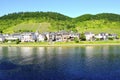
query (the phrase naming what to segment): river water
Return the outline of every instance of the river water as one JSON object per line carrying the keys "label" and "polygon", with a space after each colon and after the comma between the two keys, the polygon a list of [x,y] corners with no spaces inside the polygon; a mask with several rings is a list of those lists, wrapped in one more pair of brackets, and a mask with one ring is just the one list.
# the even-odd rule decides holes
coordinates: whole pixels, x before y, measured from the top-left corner
{"label": "river water", "polygon": [[120,46],[80,46],[78,47],[0,47],[0,80],[120,80]]}

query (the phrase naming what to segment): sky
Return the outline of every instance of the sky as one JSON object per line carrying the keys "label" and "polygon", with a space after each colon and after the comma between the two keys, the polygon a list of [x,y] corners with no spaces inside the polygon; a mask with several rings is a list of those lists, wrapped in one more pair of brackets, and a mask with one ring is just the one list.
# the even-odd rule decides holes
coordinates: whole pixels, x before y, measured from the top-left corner
{"label": "sky", "polygon": [[56,12],[66,15],[70,17],[77,17],[84,14],[90,14],[107,13],[111,13],[120,14],[120,0],[0,0],[0,16],[6,15],[10,13],[19,12],[32,12],[41,11],[46,12],[50,11],[52,12]]}

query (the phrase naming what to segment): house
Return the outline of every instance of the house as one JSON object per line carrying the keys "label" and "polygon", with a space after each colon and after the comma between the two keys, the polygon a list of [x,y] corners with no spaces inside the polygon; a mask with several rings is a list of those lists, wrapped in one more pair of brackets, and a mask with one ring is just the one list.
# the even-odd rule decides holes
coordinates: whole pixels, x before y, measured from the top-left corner
{"label": "house", "polygon": [[63,42],[61,41],[65,42],[69,40],[68,39],[70,38],[70,36],[69,32],[67,32],[63,30],[62,31],[56,32],[55,35],[55,40],[58,41]]}
{"label": "house", "polygon": [[85,36],[87,41],[93,41],[94,39],[95,34],[94,34],[91,32],[85,32]]}
{"label": "house", "polygon": [[70,35],[70,39],[69,37],[70,41],[72,41],[76,38],[80,39],[80,34],[79,33],[75,33],[71,32],[69,33]]}
{"label": "house", "polygon": [[37,39],[35,35],[35,33],[31,32],[24,32],[26,33],[22,33],[21,36],[21,42],[35,42]]}
{"label": "house", "polygon": [[68,41],[69,37],[70,39],[70,34],[67,32],[63,31],[61,32],[62,36],[62,41],[64,42]]}
{"label": "house", "polygon": [[101,33],[96,35],[95,34],[95,38],[101,40],[107,40],[108,38],[108,33]]}
{"label": "house", "polygon": [[55,40],[60,42],[73,41],[75,37],[76,38],[77,36],[78,40],[80,38],[80,34],[79,33],[67,32],[63,30],[62,31],[56,32],[55,35]]}
{"label": "house", "polygon": [[116,39],[118,38],[117,34],[108,34],[108,38],[111,39],[109,38]]}
{"label": "house", "polygon": [[49,37],[49,32],[44,32],[43,34],[45,37],[45,41],[49,41],[50,35]]}
{"label": "house", "polygon": [[0,42],[1,42],[5,41],[5,37],[1,34],[0,35]]}
{"label": "house", "polygon": [[37,37],[37,41],[44,42],[45,40],[45,35],[43,34],[39,34]]}
{"label": "house", "polygon": [[18,38],[11,34],[9,34],[5,36],[5,40],[12,41],[14,41],[18,39]]}
{"label": "house", "polygon": [[58,42],[62,42],[62,34],[58,32],[55,34],[55,41]]}
{"label": "house", "polygon": [[19,39],[20,41],[21,37],[21,34],[17,33],[11,35],[14,36],[12,37]]}
{"label": "house", "polygon": [[39,36],[40,33],[37,31],[34,33],[36,37]]}
{"label": "house", "polygon": [[55,36],[56,38],[56,33],[54,32],[44,32],[46,33],[42,33],[44,34],[46,39],[44,40],[49,41],[55,41],[56,40]]}
{"label": "house", "polygon": [[54,32],[50,32],[49,35],[49,41],[55,41],[55,33]]}
{"label": "house", "polygon": [[100,34],[96,34],[95,37],[96,39],[100,40],[104,37]]}

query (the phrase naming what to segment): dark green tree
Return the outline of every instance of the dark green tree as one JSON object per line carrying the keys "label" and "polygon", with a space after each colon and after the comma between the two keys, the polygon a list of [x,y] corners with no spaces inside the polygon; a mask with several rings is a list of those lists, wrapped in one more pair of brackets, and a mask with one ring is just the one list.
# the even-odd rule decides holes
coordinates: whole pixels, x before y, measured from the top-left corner
{"label": "dark green tree", "polygon": [[20,42],[20,40],[18,38],[16,41],[16,44],[19,44]]}
{"label": "dark green tree", "polygon": [[80,38],[81,41],[86,41],[86,38],[84,33],[81,33]]}
{"label": "dark green tree", "polygon": [[76,36],[74,39],[75,43],[79,43],[79,40]]}

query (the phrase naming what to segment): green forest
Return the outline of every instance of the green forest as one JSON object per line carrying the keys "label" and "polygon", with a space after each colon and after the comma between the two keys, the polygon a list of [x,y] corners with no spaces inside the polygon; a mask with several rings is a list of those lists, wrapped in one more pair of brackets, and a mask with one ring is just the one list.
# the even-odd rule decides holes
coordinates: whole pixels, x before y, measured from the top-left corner
{"label": "green forest", "polygon": [[3,33],[12,33],[29,32],[33,32],[38,31],[42,33],[42,32],[51,31],[51,32],[56,31],[62,30],[71,31],[71,30],[73,31],[82,33],[83,32],[87,32],[89,31],[95,33],[106,32],[111,33],[115,33],[119,35],[120,37],[120,16],[119,14],[107,13],[102,13],[94,15],[90,14],[86,14],[73,18],[70,17],[59,13],[53,12],[21,12],[17,13],[13,13],[6,15],[0,17],[0,32]]}

